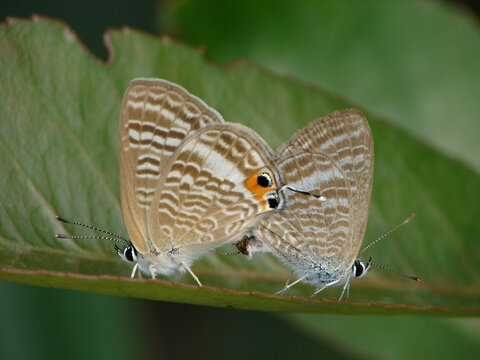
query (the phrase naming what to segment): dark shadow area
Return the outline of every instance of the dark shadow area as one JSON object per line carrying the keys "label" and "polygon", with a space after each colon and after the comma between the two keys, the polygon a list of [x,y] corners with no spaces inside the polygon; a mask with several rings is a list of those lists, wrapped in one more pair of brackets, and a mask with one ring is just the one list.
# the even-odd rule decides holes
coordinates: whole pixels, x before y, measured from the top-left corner
{"label": "dark shadow area", "polygon": [[105,296],[77,291],[46,288],[0,282],[0,359],[43,359],[58,358],[79,359],[96,358],[125,359],[129,358],[144,359],[294,359],[303,358],[344,359],[353,357],[342,352],[333,344],[317,340],[288,321],[286,317],[261,312],[233,310]]}
{"label": "dark shadow area", "polygon": [[12,17],[29,18],[34,14],[50,17],[67,23],[77,34],[83,43],[97,56],[104,60],[107,60],[107,50],[103,43],[103,35],[108,28],[120,28],[126,26],[146,31],[155,34],[156,8],[163,1],[147,0],[95,0],[73,1],[45,0],[41,1],[25,0],[1,0],[0,5],[0,21],[4,22],[6,17]]}
{"label": "dark shadow area", "polygon": [[287,317],[261,312],[195,306],[180,304],[143,301],[139,308],[148,329],[145,333],[145,344],[151,344],[145,347],[154,352],[146,355],[150,358],[160,354],[162,358],[175,359],[294,359],[303,358],[342,359],[353,358],[341,352],[336,344],[327,343],[309,336],[308,332],[298,328],[289,322]]}

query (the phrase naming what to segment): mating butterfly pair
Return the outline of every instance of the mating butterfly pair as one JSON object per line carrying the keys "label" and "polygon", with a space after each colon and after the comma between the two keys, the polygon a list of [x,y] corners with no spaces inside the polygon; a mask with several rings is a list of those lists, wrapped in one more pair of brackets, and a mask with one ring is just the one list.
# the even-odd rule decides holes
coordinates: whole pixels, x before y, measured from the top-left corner
{"label": "mating butterfly pair", "polygon": [[241,252],[250,256],[257,251],[274,253],[299,276],[298,280],[286,286],[284,291],[301,280],[317,285],[316,293],[329,286],[343,284],[347,287],[351,278],[363,276],[372,264],[357,258],[367,224],[373,176],[373,143],[370,129],[364,116],[357,110],[339,111],[315,121],[297,133],[274,154],[264,140],[252,130],[242,125],[225,122],[219,113],[178,85],[159,79],[136,79],[128,86],[122,103],[119,129],[120,185],[123,216],[131,241],[116,238],[124,247],[116,247],[118,254],[126,261],[134,263],[132,278],[138,268],[154,278],[158,274],[169,275],[176,271],[189,271],[198,284],[202,285],[190,268],[195,259],[218,246],[243,239],[235,244]]}

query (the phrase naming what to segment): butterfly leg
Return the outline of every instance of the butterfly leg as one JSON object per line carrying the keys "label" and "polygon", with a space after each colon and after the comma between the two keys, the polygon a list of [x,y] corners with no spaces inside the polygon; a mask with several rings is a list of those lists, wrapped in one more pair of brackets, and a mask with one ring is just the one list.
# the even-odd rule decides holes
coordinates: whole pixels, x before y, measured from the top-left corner
{"label": "butterfly leg", "polygon": [[153,280],[155,280],[156,276],[155,272],[155,268],[153,264],[150,264],[149,266],[149,270]]}
{"label": "butterfly leg", "polygon": [[315,296],[326,288],[334,285],[338,283],[341,280],[336,280],[334,281],[333,281],[316,290],[310,297],[311,298],[315,297]]}
{"label": "butterfly leg", "polygon": [[136,263],[133,268],[132,271],[130,278],[134,278],[136,272],[138,268],[138,263]]}
{"label": "butterfly leg", "polygon": [[286,287],[290,282],[293,272],[293,271],[292,269],[287,280],[284,286]]}
{"label": "butterfly leg", "polygon": [[305,279],[308,275],[306,274],[295,281],[289,284],[288,283],[289,282],[288,280],[286,285],[282,290],[281,290],[275,293],[276,295],[280,295],[284,293],[290,288],[300,282]]}
{"label": "butterfly leg", "polygon": [[182,262],[183,265],[191,275],[200,287],[202,287],[203,286],[199,279],[198,278],[193,272],[188,265],[184,262]]}
{"label": "butterfly leg", "polygon": [[349,296],[349,287],[350,275],[349,275],[346,281],[341,294],[339,300],[338,298],[338,302],[340,302],[346,290],[347,294],[347,300]]}
{"label": "butterfly leg", "polygon": [[293,271],[292,269],[287,280],[285,284],[283,289],[275,293],[276,295],[280,295],[284,293],[286,291],[287,287],[290,282],[293,272]]}

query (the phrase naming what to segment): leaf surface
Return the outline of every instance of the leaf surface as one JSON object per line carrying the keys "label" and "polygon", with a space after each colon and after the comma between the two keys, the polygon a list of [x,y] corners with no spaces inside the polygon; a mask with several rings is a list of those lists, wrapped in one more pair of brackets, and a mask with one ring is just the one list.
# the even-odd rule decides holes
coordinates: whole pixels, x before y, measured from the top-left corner
{"label": "leaf surface", "polygon": [[[101,63],[90,55],[66,26],[50,20],[36,17],[32,20],[12,20],[0,27],[1,66],[0,71],[0,106],[4,110],[0,125],[0,167],[2,171],[0,215],[0,280],[186,303],[273,311],[343,313],[411,313],[478,316],[480,272],[480,230],[476,217],[480,209],[480,180],[474,172],[419,141],[373,113],[365,112],[373,132],[376,157],[372,205],[365,243],[370,242],[400,222],[414,211],[417,215],[414,221],[368,251],[377,262],[397,270],[422,276],[424,284],[417,284],[378,270],[352,283],[349,302],[313,300],[269,295],[283,286],[289,271],[270,255],[256,255],[252,261],[240,256],[226,257],[210,254],[193,265],[193,270],[207,286],[203,288],[178,283],[194,284],[189,275],[178,275],[171,278],[175,282],[128,279],[131,269],[114,254],[111,243],[91,240],[63,240],[54,238],[53,233],[92,234],[81,229],[64,226],[55,220],[56,214],[126,235],[122,219],[119,200],[117,136],[121,98],[130,80],[136,77],[159,77],[178,83],[219,111],[227,121],[238,122],[253,128],[275,148],[312,120],[336,110],[350,108],[354,106],[320,89],[278,76],[249,63],[226,67],[206,62],[200,52],[165,38],[161,39],[128,29],[108,32],[106,38],[111,54],[109,64]],[[288,295],[309,296],[313,289],[305,284],[291,289]],[[324,298],[337,299],[341,289],[335,288],[324,292]]]}

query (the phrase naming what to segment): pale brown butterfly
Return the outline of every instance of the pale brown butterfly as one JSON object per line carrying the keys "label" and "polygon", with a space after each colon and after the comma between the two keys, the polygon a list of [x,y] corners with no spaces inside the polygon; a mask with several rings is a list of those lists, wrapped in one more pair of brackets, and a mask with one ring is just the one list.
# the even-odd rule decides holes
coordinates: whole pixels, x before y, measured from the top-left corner
{"label": "pale brown butterfly", "polygon": [[[364,237],[368,218],[373,179],[374,157],[372,135],[367,121],[360,111],[352,109],[340,112],[336,112],[315,121],[297,133],[275,153],[273,160],[283,175],[287,188],[295,188],[309,191],[314,197],[297,192],[285,192],[284,206],[273,212],[252,229],[247,234],[236,246],[243,253],[250,256],[256,252],[269,252],[274,254],[290,267],[299,278],[284,288],[281,293],[301,281],[313,284],[318,288],[312,296],[329,286],[345,284],[341,298],[351,279],[364,276],[374,264],[357,257]],[[400,225],[409,221],[413,216]]]}
{"label": "pale brown butterfly", "polygon": [[[264,215],[281,206],[282,201],[278,194],[282,181],[280,174],[271,160],[272,152],[266,142],[252,130],[239,124],[225,123],[220,114],[180,86],[161,79],[134,79],[126,90],[121,108],[119,132],[119,155],[120,189],[123,216],[131,242],[118,236],[115,240],[123,244],[122,248],[116,247],[117,252],[125,261],[135,264],[132,273],[133,278],[137,268],[155,278],[156,274],[169,275],[177,271],[188,270],[200,286],[202,284],[190,268],[195,259],[208,251],[226,243],[237,240]],[[64,235],[56,237],[79,238]]]}

